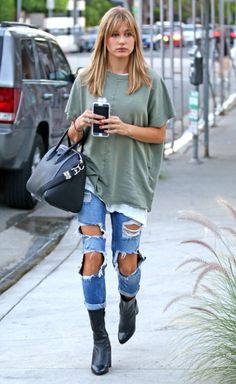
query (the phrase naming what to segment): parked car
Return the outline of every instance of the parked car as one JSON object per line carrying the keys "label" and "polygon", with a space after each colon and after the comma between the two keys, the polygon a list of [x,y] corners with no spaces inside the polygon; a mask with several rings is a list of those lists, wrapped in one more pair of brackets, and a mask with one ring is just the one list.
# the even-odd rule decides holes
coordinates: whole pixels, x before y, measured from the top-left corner
{"label": "parked car", "polygon": [[[174,27],[173,34],[173,45],[177,47],[183,46],[184,44],[183,39],[181,35],[181,32],[179,27]],[[171,40],[171,28],[165,27],[164,31],[163,40],[164,44],[169,44]]]}
{"label": "parked car", "polygon": [[[235,41],[236,35],[236,26],[234,25],[225,25],[223,29],[224,35],[224,37],[228,40],[231,47],[233,46]],[[216,39],[221,37],[221,27],[218,25],[216,25],[212,33],[212,37],[216,38]]]}
{"label": "parked car", "polygon": [[236,39],[236,26],[235,25],[231,25],[230,28],[230,39],[232,39],[232,44],[233,46],[233,42],[236,41],[233,39]]}
{"label": "parked car", "polygon": [[83,42],[84,36],[84,28],[81,28],[81,27],[78,23],[71,28],[71,34],[73,37],[73,42],[77,48],[77,49],[79,52],[83,52],[85,48],[84,47],[84,40]]}
{"label": "parked car", "polygon": [[93,48],[97,37],[99,26],[95,26],[86,28],[84,33],[75,35],[75,41],[80,52],[83,51],[87,52],[91,52]]}
{"label": "parked car", "polygon": [[64,110],[74,78],[71,69],[63,52],[53,36],[30,25],[13,22],[1,22],[0,27],[0,171],[4,172],[5,187],[4,192],[6,203],[13,208],[32,209],[37,202],[26,189],[26,183],[32,171],[49,147],[55,143],[68,126]]}
{"label": "parked car", "polygon": [[[168,45],[170,43],[171,39],[172,28],[173,28],[173,41],[173,45],[178,47],[182,45],[184,45],[184,43],[183,39],[181,35],[181,31],[180,27],[185,23],[175,22],[173,22],[173,27],[172,27],[171,28],[171,23],[168,21],[164,21],[163,24],[159,21],[155,23],[159,30],[158,38],[159,40],[163,39],[163,43],[166,45]],[[163,37],[161,36],[162,32],[162,27],[163,29]]]}
{"label": "parked car", "polygon": [[[182,30],[183,36],[184,45],[192,45],[194,42],[194,25],[192,24],[183,24]],[[203,28],[201,24],[196,24],[195,27],[195,38],[197,42],[203,38]]]}
{"label": "parked car", "polygon": [[[160,45],[160,41],[161,37],[159,29],[156,25],[150,26],[152,25],[143,25],[142,28],[142,36],[141,34],[143,49],[150,49],[151,47],[151,40],[153,43],[153,50],[158,50],[158,49]],[[152,36],[152,40],[151,38]]]}

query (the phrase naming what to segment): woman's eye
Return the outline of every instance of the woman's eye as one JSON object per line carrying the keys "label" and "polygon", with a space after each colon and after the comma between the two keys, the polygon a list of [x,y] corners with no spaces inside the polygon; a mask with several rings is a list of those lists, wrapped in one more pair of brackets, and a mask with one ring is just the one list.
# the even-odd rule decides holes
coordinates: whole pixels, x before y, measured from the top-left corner
{"label": "woman's eye", "polygon": [[128,37],[132,36],[132,33],[131,32],[127,32],[126,31],[125,36]]}
{"label": "woman's eye", "polygon": [[117,37],[118,35],[118,33],[112,33],[111,37],[112,36],[113,37]]}

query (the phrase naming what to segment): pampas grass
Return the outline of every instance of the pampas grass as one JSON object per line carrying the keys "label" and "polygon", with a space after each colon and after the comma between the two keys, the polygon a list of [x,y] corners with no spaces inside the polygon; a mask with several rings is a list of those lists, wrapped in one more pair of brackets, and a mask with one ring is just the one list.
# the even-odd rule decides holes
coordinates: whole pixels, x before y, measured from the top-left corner
{"label": "pampas grass", "polygon": [[[182,347],[182,353],[189,362],[191,369],[191,380],[199,384],[201,380],[212,379],[215,384],[236,384],[236,233],[235,229],[227,227],[221,228],[213,223],[207,218],[195,212],[181,212],[180,217],[181,220],[190,220],[199,224],[210,230],[217,240],[217,243],[213,246],[206,241],[195,239],[183,241],[183,244],[193,244],[201,247],[210,254],[208,257],[191,257],[183,262],[178,266],[177,270],[191,266],[191,273],[197,273],[193,287],[191,291],[174,298],[165,306],[165,311],[181,302],[184,306],[173,321],[179,328],[182,319],[183,328],[181,333]],[[218,199],[218,203],[225,208],[236,221],[236,210],[229,202],[223,199]],[[178,339],[178,351],[181,352]]]}

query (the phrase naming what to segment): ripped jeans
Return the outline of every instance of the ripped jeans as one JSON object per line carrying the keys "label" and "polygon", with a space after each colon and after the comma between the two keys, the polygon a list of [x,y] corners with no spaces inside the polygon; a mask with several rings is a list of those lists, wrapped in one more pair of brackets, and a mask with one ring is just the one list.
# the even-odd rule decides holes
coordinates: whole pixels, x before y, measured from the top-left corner
{"label": "ripped jeans", "polygon": [[[117,212],[110,212],[112,228],[112,243],[113,265],[117,272],[118,276],[118,289],[120,293],[125,296],[132,297],[138,293],[140,287],[141,271],[140,266],[144,259],[139,252],[139,248],[141,232],[141,224],[134,220],[127,217],[121,213]],[[102,235],[96,236],[82,235],[83,247],[83,254],[91,252],[98,252],[102,254],[104,258],[103,263],[98,273],[93,275],[87,276],[82,275],[82,265],[80,272],[82,278],[82,282],[85,304],[87,310],[96,310],[105,308],[106,304],[106,291],[105,276],[106,260],[105,255],[106,247],[105,228],[106,207],[104,203],[95,195],[89,191],[85,191],[84,203],[78,217],[80,227],[84,225],[94,225],[99,226]],[[120,273],[118,266],[118,256],[124,257],[128,254],[137,253],[137,268],[132,274],[125,276]],[[140,228],[133,230],[128,228],[128,224],[138,224]]]}

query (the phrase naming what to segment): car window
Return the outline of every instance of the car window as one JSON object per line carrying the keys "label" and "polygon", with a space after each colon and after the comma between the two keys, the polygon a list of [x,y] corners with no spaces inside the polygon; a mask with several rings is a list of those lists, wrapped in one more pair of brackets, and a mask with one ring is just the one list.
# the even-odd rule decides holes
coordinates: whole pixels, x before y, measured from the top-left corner
{"label": "car window", "polygon": [[32,41],[31,39],[25,39],[21,41],[21,52],[22,72],[22,78],[25,79],[35,79],[36,77],[35,64],[35,60]]}
{"label": "car window", "polygon": [[0,69],[1,67],[2,56],[3,42],[3,38],[4,37],[0,36]]}
{"label": "car window", "polygon": [[38,39],[35,39],[36,44],[36,48],[38,55],[39,64],[40,76],[41,79],[51,79],[51,74],[55,72],[54,64],[53,61],[49,45],[47,41],[46,40],[37,38]]}
{"label": "car window", "polygon": [[68,80],[71,74],[71,71],[68,63],[63,53],[58,45],[54,43],[52,43],[52,48],[53,58],[56,70],[54,74],[51,74],[51,79],[62,80]]}

